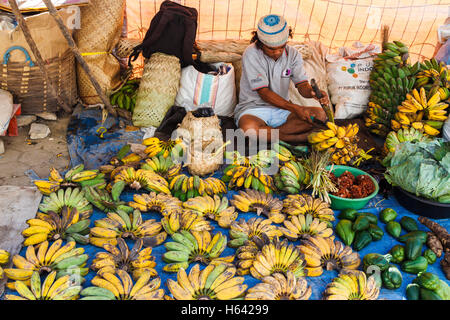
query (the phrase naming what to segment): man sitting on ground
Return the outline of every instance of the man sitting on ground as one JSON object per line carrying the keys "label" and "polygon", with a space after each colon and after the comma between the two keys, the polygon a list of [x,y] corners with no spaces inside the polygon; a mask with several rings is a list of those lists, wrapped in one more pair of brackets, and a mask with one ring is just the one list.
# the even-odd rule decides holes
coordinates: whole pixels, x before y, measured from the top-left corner
{"label": "man sitting on ground", "polygon": [[324,104],[329,104],[329,99],[325,92],[322,92],[323,98],[318,100],[309,82],[304,70],[302,56],[296,49],[287,45],[288,38],[292,36],[292,31],[283,17],[276,15],[269,15],[260,19],[257,30],[253,34],[252,43],[245,51],[242,58],[242,67],[243,71],[240,84],[239,103],[236,108],[235,115],[236,124],[250,137],[253,133],[259,134],[261,130],[267,130],[267,140],[271,142],[272,129],[279,129],[279,139],[291,143],[299,143],[307,141],[307,137],[314,128],[312,121],[314,117],[324,122],[327,118],[322,108],[301,106],[291,103],[288,99],[290,81],[293,81],[300,94],[306,98],[314,98]]}

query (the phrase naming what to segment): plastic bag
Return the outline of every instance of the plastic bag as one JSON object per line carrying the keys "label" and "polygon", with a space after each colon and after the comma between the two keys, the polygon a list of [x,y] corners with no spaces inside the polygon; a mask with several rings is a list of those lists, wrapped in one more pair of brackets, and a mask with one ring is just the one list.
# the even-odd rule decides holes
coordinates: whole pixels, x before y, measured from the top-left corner
{"label": "plastic bag", "polygon": [[443,61],[448,65],[450,65],[450,39],[448,39],[441,47],[436,54],[435,59],[439,62]]}
{"label": "plastic bag", "polygon": [[448,118],[445,123],[443,127],[443,137],[444,141],[450,141],[450,118]]}
{"label": "plastic bag", "polygon": [[222,72],[218,74],[207,74],[197,71],[193,66],[189,66],[182,69],[181,75],[180,86],[175,101],[175,105],[185,107],[187,111],[193,111],[194,107],[207,104],[213,108],[216,115],[223,116],[233,116],[236,103],[236,93],[234,68],[231,64],[217,63],[213,65],[219,72],[221,68],[226,67],[226,73]]}
{"label": "plastic bag", "polygon": [[13,96],[7,91],[0,89],[0,135],[1,135],[7,130],[12,116],[13,110]]}
{"label": "plastic bag", "polygon": [[352,119],[364,113],[368,104],[371,91],[369,80],[370,74],[373,68],[373,57],[379,50],[378,46],[371,45],[363,47],[355,43],[353,48],[341,48],[338,55],[327,55],[327,62],[328,87],[331,97],[331,101],[336,107],[335,119]]}

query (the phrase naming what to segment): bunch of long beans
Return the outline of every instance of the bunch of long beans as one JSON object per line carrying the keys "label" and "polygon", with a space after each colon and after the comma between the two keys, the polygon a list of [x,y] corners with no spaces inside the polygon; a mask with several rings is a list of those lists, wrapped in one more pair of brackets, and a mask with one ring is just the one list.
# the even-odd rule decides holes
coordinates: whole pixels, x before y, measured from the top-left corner
{"label": "bunch of long beans", "polygon": [[304,162],[304,166],[309,173],[311,177],[310,183],[308,184],[307,189],[312,188],[312,197],[318,196],[322,200],[328,203],[331,203],[331,200],[328,194],[339,191],[331,179],[330,174],[332,168],[329,170],[325,169],[330,163],[331,154],[328,152],[324,152],[312,151],[309,157]]}

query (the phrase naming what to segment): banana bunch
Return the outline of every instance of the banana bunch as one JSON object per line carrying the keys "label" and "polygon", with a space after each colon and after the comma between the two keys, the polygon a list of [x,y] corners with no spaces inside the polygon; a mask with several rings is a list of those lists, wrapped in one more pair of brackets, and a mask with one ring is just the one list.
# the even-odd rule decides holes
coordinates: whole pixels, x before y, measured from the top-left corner
{"label": "banana bunch", "polygon": [[133,279],[137,280],[142,274],[147,273],[152,277],[156,277],[158,275],[156,270],[153,268],[156,266],[155,259],[152,255],[152,247],[149,247],[142,249],[143,245],[143,239],[137,239],[130,251],[125,241],[121,238],[117,238],[117,247],[110,244],[105,244],[103,247],[107,252],[98,252],[92,262],[90,268],[98,272],[97,273],[100,277],[107,273],[115,274],[120,269],[132,274]]}
{"label": "banana bunch", "polygon": [[47,196],[44,196],[42,201],[38,208],[41,212],[46,213],[52,211],[57,213],[61,212],[62,208],[67,207],[70,209],[76,208],[80,216],[81,220],[89,219],[93,212],[93,208],[85,196],[85,191],[78,188],[73,188],[69,187],[66,189],[60,189],[56,192],[52,193]]}
{"label": "banana bunch", "polygon": [[292,216],[291,215],[290,220],[284,220],[284,227],[279,227],[279,229],[286,238],[291,241],[297,241],[299,238],[303,240],[307,239],[312,236],[313,237],[317,236],[318,237],[327,238],[333,236],[333,228],[328,227],[327,223],[316,218],[309,214],[304,215]]}
{"label": "banana bunch", "polygon": [[307,194],[298,194],[296,195],[288,195],[283,201],[283,213],[284,213],[290,216],[295,216],[311,214],[313,218],[317,218],[321,221],[330,222],[335,220],[334,213],[329,204],[318,198],[314,198]]}
{"label": "banana bunch", "polygon": [[114,184],[120,181],[124,181],[129,188],[136,190],[145,189],[145,190],[160,193],[170,194],[170,191],[168,187],[168,182],[162,177],[152,171],[148,170],[141,170],[143,169],[136,170],[131,167],[127,167],[129,168],[124,169],[114,176]]}
{"label": "banana bunch", "polygon": [[131,145],[127,144],[121,148],[115,156],[111,159],[109,164],[100,166],[99,171],[104,174],[109,176],[110,179],[113,179],[116,174],[124,169],[128,167],[138,168],[142,159],[140,155],[133,153],[129,154],[131,149]]}
{"label": "banana bunch", "polygon": [[290,150],[286,147],[279,143],[275,143],[273,147],[275,152],[276,152],[275,155],[281,162],[284,162],[295,161],[295,157]]}
{"label": "banana bunch", "polygon": [[101,189],[90,187],[84,188],[84,195],[87,200],[93,205],[100,210],[106,213],[109,212],[116,212],[117,210],[121,210],[130,213],[133,211],[133,207],[125,205],[125,202],[119,200],[119,191],[117,187],[121,184],[117,183],[112,186],[112,196],[106,189]]}
{"label": "banana bunch", "polygon": [[149,194],[133,194],[133,201],[128,202],[128,206],[129,206],[142,212],[154,211],[159,212],[162,216],[167,216],[173,213],[182,211],[182,202],[177,198],[167,194],[163,193],[158,194],[154,192],[150,192]]}
{"label": "banana bunch", "polygon": [[120,109],[124,109],[129,111],[133,113],[136,103],[138,88],[139,90],[140,79],[136,78],[135,79],[129,80],[118,90],[111,94],[110,98],[110,102],[112,106],[117,105]]}
{"label": "banana bunch", "polygon": [[183,208],[190,210],[195,213],[199,216],[203,216],[207,217],[212,220],[216,221],[220,227],[225,228],[229,228],[232,222],[238,218],[238,214],[235,210],[235,206],[229,206],[229,202],[227,197],[220,197],[216,195],[213,197],[207,196],[199,196],[190,199],[183,203]]}
{"label": "banana bunch", "polygon": [[189,199],[200,196],[205,196],[207,195],[212,196],[217,195],[221,196],[227,192],[227,189],[225,183],[217,178],[211,177],[203,179],[196,175],[189,177],[185,174],[181,174],[174,177],[170,182],[169,187],[172,192],[173,196],[179,199],[183,202]]}
{"label": "banana bunch", "polygon": [[412,127],[405,129],[400,129],[396,132],[392,131],[387,135],[386,140],[384,145],[385,153],[391,152],[391,153],[395,152],[398,145],[403,142],[410,141],[428,141],[431,139],[425,135],[421,132]]}
{"label": "banana bunch", "polygon": [[306,187],[310,180],[310,176],[300,161],[295,161],[291,160],[291,161],[286,162],[280,167],[279,172],[274,177],[274,181],[275,185],[278,189],[287,193],[294,194],[299,193],[302,189]]}
{"label": "banana bunch", "polygon": [[161,278],[157,277],[151,280],[152,276],[150,272],[143,272],[134,283],[130,275],[125,271],[121,269],[118,269],[115,274],[107,272],[96,276],[91,280],[93,286],[83,289],[79,294],[84,297],[79,300],[164,300],[164,289],[160,288]]}
{"label": "banana bunch", "polygon": [[281,213],[283,206],[282,201],[274,197],[270,194],[259,191],[252,190],[247,188],[245,191],[241,191],[237,194],[234,195],[230,202],[234,207],[243,212],[255,212],[259,215],[263,214],[269,218],[272,222],[277,223],[281,223],[285,220],[285,215]]}
{"label": "banana bunch", "polygon": [[416,81],[416,75],[420,70],[419,62],[411,66],[409,62],[409,57],[408,48],[402,43],[398,41],[384,43],[383,52],[374,59],[374,68],[371,73],[369,82],[372,89],[372,92],[369,98],[369,107],[365,115],[365,123],[370,132],[382,136],[386,136],[390,130],[390,121],[392,120],[397,108],[405,98],[406,94],[413,89]]}
{"label": "banana bunch", "polygon": [[[278,157],[284,157],[276,151],[279,144],[275,144],[274,150],[262,150],[254,155],[248,157],[240,155],[239,151],[225,152],[225,158],[230,161],[226,162],[237,166],[254,167],[258,167],[262,168],[269,167],[273,164],[274,160]],[[281,146],[279,151],[284,154],[287,152],[291,157],[292,155],[288,150]]]}
{"label": "banana bunch", "polygon": [[[10,253],[8,251],[0,249],[0,265],[9,263]],[[2,267],[0,266],[0,280],[2,280],[4,276],[4,271]]]}
{"label": "banana bunch", "polygon": [[35,271],[31,274],[30,284],[30,288],[22,281],[14,281],[14,287],[19,296],[9,294],[5,295],[6,300],[75,300],[77,299],[82,288],[80,285],[77,285],[77,281],[73,279],[73,275],[67,275],[57,278],[57,272],[55,271],[48,274],[43,283],[41,283],[39,272]]}
{"label": "banana bunch", "polygon": [[441,100],[445,100],[449,98],[450,94],[448,90],[450,87],[450,74],[445,62],[443,61],[439,62],[434,58],[429,60],[425,60],[420,64],[421,70],[417,75],[416,88],[420,88],[423,87],[427,90],[432,90],[430,89],[435,88],[442,93]]}
{"label": "banana bunch", "polygon": [[281,273],[276,273],[271,276],[264,277],[261,283],[256,284],[256,285],[248,290],[244,300],[309,300],[312,293],[311,287],[308,284],[306,278],[302,277],[296,278],[292,272],[287,271],[285,275]]}
{"label": "banana bunch", "polygon": [[324,300],[376,300],[378,297],[380,289],[377,285],[374,277],[367,278],[365,273],[363,271],[353,270],[347,270],[342,272],[328,284],[324,293]]}
{"label": "banana bunch", "polygon": [[323,269],[330,270],[336,270],[349,269],[356,270],[359,266],[361,262],[360,256],[357,252],[353,252],[350,246],[346,246],[342,242],[334,240],[334,237],[329,237],[325,238],[317,236],[304,240],[298,248],[304,255],[306,262],[306,268],[308,271],[308,276],[319,276],[323,274]]}
{"label": "banana bunch", "polygon": [[276,225],[272,225],[271,219],[266,219],[253,217],[246,221],[243,217],[238,221],[233,221],[231,224],[229,233],[230,237],[230,241],[228,242],[228,246],[232,248],[236,248],[240,247],[244,245],[246,241],[251,240],[255,236],[262,237],[260,236],[264,233],[270,240],[276,236],[281,237],[283,234]]}
{"label": "banana bunch", "polygon": [[246,275],[250,274],[250,270],[257,255],[265,245],[269,245],[277,235],[270,237],[265,233],[261,233],[258,235],[254,235],[249,239],[244,242],[244,244],[238,247],[235,254],[237,261],[234,263],[237,267],[237,275]]}
{"label": "banana bunch", "polygon": [[272,194],[276,189],[273,178],[271,176],[264,174],[262,169],[257,166],[246,166],[230,164],[224,171],[224,176],[222,177],[222,181],[228,184],[228,189],[238,189],[243,188],[248,189],[250,188],[254,190]]}
{"label": "banana bunch", "polygon": [[180,268],[177,273],[177,280],[167,279],[167,287],[176,300],[229,300],[242,298],[248,286],[244,284],[244,277],[234,277],[236,271],[235,267],[221,263],[219,264],[210,264],[201,271],[199,263],[193,266],[188,276],[184,268]]}
{"label": "banana bunch", "polygon": [[208,221],[203,216],[199,216],[196,212],[188,210],[182,210],[180,211],[176,211],[162,217],[161,222],[165,231],[170,235],[181,230],[201,232],[199,231],[211,231],[213,228]]}
{"label": "banana bunch", "polygon": [[356,123],[347,125],[346,127],[341,127],[331,122],[326,123],[328,129],[319,131],[313,133],[308,136],[308,142],[312,144],[312,146],[315,150],[322,151],[335,147],[336,149],[340,149],[345,147],[346,145],[355,143],[355,140],[359,131],[359,127]]}
{"label": "banana bunch", "polygon": [[223,262],[231,263],[234,259],[234,256],[222,257],[218,258],[225,249],[227,245],[227,237],[220,232],[216,233],[213,237],[209,231],[200,231],[200,232],[180,230],[179,232],[175,233],[171,236],[174,241],[165,243],[164,245],[167,251],[162,256],[163,262],[169,263],[163,267],[163,270],[167,272],[177,272],[180,268],[187,269],[190,263],[197,261],[204,264],[215,264]]}
{"label": "banana bunch", "polygon": [[150,170],[158,174],[164,178],[169,181],[180,173],[182,167],[181,163],[175,164],[170,157],[163,157],[162,155],[146,159],[144,163],[141,165],[141,169]]}
{"label": "banana bunch", "polygon": [[37,180],[33,181],[33,182],[41,192],[42,194],[47,195],[57,191],[61,188],[75,187],[82,188],[89,186],[97,187],[102,188],[106,187],[105,173],[100,173],[99,170],[84,170],[84,165],[80,164],[68,170],[63,178],[60,173],[54,168],[51,169],[49,179],[47,180]]}
{"label": "banana bunch", "polygon": [[147,146],[146,147],[145,152],[150,159],[156,156],[161,156],[165,158],[169,156],[173,157],[176,159],[183,156],[185,147],[184,142],[180,139],[176,139],[174,140],[170,139],[166,141],[161,140],[156,137],[153,137],[143,140],[143,145]]}
{"label": "banana bunch", "polygon": [[440,134],[440,130],[443,126],[448,117],[446,109],[448,108],[448,104],[444,102],[441,102],[440,93],[436,92],[433,96],[427,98],[427,94],[425,89],[421,86],[420,90],[414,89],[411,94],[407,94],[406,99],[399,108],[393,120],[391,120],[392,127],[394,131],[411,127],[430,136],[436,136]]}
{"label": "banana bunch", "polygon": [[74,268],[80,271],[80,276],[85,277],[89,270],[85,266],[88,259],[88,255],[84,253],[84,248],[75,248],[76,243],[73,241],[68,242],[63,246],[63,239],[59,239],[50,246],[48,241],[42,242],[38,249],[33,246],[27,246],[25,257],[18,255],[12,256],[12,261],[15,268],[11,268],[5,269],[5,275],[11,280],[15,280],[22,281],[28,284],[34,272],[42,273],[55,271],[57,278],[70,274]]}
{"label": "banana bunch", "polygon": [[278,272],[286,274],[289,270],[293,273],[295,278],[303,277],[307,275],[305,270],[306,262],[304,256],[294,244],[289,244],[287,240],[279,241],[278,237],[276,237],[267,244],[263,246],[259,252],[256,255],[250,270],[251,275],[255,278],[261,280],[265,277],[270,276]]}
{"label": "banana bunch", "polygon": [[25,222],[30,226],[23,230],[21,234],[25,239],[23,243],[24,246],[36,245],[44,242],[48,240],[55,240],[63,239],[69,242],[74,241],[81,244],[86,244],[90,241],[86,236],[89,232],[90,219],[82,219],[76,208],[71,209],[66,206],[64,206],[59,214],[52,211],[45,213],[38,212],[36,218],[30,219]]}
{"label": "banana bunch", "polygon": [[165,241],[167,234],[162,229],[162,224],[153,219],[143,221],[141,214],[139,210],[135,210],[130,214],[119,210],[115,213],[109,212],[105,218],[94,221],[95,227],[91,228],[89,240],[90,244],[95,246],[102,247],[106,244],[117,245],[117,238],[131,238],[132,240],[136,240],[142,237],[145,247],[159,245]]}
{"label": "banana bunch", "polygon": [[364,154],[364,150],[358,147],[357,143],[352,144],[347,144],[344,148],[338,149],[331,148],[329,152],[332,152],[331,158],[331,162],[338,165],[348,165],[352,166],[357,167],[362,160],[366,160],[361,156]]}

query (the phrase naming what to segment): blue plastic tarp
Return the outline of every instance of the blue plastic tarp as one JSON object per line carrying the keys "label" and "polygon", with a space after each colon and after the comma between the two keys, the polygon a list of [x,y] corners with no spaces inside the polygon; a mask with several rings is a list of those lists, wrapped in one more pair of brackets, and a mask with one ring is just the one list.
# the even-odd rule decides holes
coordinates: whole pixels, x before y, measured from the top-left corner
{"label": "blue plastic tarp", "polygon": [[[95,121],[91,118],[99,115],[91,110],[84,110],[82,115],[76,115],[83,124],[76,127],[79,132],[85,132],[84,136],[70,137],[71,147],[76,146],[74,163],[87,159],[89,163],[88,167],[106,164],[109,158],[126,143],[129,136],[121,132],[112,133],[103,140],[88,135],[95,135]],[[418,216],[404,209],[394,198],[385,199],[380,195],[376,195],[363,210],[377,215],[385,208],[392,208],[398,213],[397,222],[404,216],[408,216],[417,220]],[[386,231],[385,224],[379,220],[378,224],[386,233],[381,240],[372,242],[359,252],[361,259],[361,265],[359,269],[362,270],[362,258],[369,253],[387,254],[393,246],[401,243],[389,235]],[[312,295],[310,299],[316,300],[321,299],[327,284],[338,275],[338,271],[325,271],[320,277],[307,277],[308,282],[312,289]],[[153,248],[152,253],[155,258],[157,271],[166,294],[170,294],[166,285],[167,278],[176,280],[176,273],[167,273],[162,270],[165,264],[162,260],[162,256],[166,250],[163,244]],[[406,299],[405,293],[406,287],[417,276],[401,271],[403,278],[402,286],[396,290],[381,289],[379,299],[396,300]],[[443,256],[433,264],[428,267],[428,271],[436,274],[441,279],[447,281],[439,263]],[[85,245],[85,252],[89,255],[88,266],[90,265],[96,254],[105,250],[91,245]],[[96,208],[91,218],[91,227],[95,226],[94,221],[107,216]],[[229,237],[228,229],[221,228],[215,221],[210,221],[214,228],[212,233],[221,232]],[[155,212],[143,213],[143,220],[152,219],[160,220],[161,216]],[[261,281],[247,275],[244,283],[250,288]],[[238,220],[242,218],[246,220],[258,216],[254,213],[245,213],[239,212]],[[89,287],[92,278],[96,275],[94,271],[90,271],[82,287]],[[127,191],[122,194],[121,199],[125,201],[132,201],[134,193]],[[450,219],[433,220],[440,224],[450,231]],[[227,247],[221,256],[227,256],[235,253],[235,249]],[[225,195],[230,200],[237,192],[232,190]],[[138,135],[135,131],[131,136],[134,141],[139,141]],[[218,171],[213,176],[218,178],[222,177],[222,172]],[[420,230],[428,231],[426,227],[418,223]],[[280,199],[284,199],[286,194],[274,195]],[[129,247],[133,246],[133,241],[127,240]],[[19,254],[25,255],[25,247]],[[333,228],[337,224],[338,218],[333,223]],[[12,294],[11,290],[7,290],[6,294]],[[89,160],[91,154],[96,156]],[[192,263],[187,271],[193,267]],[[171,241],[169,236],[166,241]],[[336,240],[340,239],[336,235]]]}

